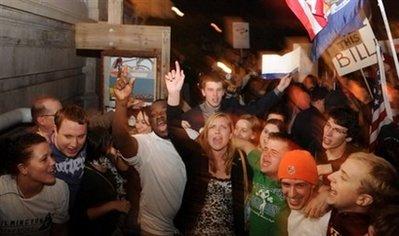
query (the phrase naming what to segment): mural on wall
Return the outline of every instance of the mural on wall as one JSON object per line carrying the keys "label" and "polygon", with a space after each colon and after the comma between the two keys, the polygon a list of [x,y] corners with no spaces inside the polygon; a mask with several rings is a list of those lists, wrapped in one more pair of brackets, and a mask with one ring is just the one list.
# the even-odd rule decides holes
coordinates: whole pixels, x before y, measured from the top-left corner
{"label": "mural on wall", "polygon": [[142,100],[150,104],[155,99],[156,89],[156,79],[157,73],[156,58],[151,58],[132,56],[103,56],[103,68],[104,90],[104,105],[107,111],[115,108],[115,98],[113,89],[116,82],[117,78],[123,77],[129,80],[134,80],[134,88],[132,92],[132,97]]}

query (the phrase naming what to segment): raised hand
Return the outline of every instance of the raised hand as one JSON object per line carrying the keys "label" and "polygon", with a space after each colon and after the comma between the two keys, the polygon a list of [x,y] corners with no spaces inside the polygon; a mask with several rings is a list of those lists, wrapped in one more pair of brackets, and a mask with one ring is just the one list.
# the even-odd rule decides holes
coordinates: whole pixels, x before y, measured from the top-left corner
{"label": "raised hand", "polygon": [[289,74],[287,75],[282,78],[281,79],[278,85],[277,84],[277,88],[280,92],[284,92],[284,90],[289,86],[292,79],[292,76]]}
{"label": "raised hand", "polygon": [[169,71],[165,76],[165,83],[169,94],[176,93],[180,93],[181,90],[184,82],[185,74],[184,76],[184,71],[180,69],[180,66],[178,62],[177,61],[175,62],[176,70]]}
{"label": "raised hand", "polygon": [[124,100],[128,99],[130,97],[133,87],[133,82],[127,81],[126,80],[123,76],[122,78],[118,78],[114,87],[114,92],[116,99],[121,101]]}

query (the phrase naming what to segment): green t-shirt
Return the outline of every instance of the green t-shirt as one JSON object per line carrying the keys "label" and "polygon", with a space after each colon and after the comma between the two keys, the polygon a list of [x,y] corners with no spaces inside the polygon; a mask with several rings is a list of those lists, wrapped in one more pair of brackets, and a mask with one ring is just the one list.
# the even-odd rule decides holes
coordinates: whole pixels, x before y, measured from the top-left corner
{"label": "green t-shirt", "polygon": [[264,236],[271,236],[275,235],[280,236],[282,231],[286,231],[279,224],[281,215],[287,207],[286,202],[278,182],[266,176],[260,169],[260,164],[261,150],[255,149],[248,154],[248,162],[253,171],[253,185],[250,197],[250,219],[249,217],[250,225],[249,230],[251,236],[259,235]]}

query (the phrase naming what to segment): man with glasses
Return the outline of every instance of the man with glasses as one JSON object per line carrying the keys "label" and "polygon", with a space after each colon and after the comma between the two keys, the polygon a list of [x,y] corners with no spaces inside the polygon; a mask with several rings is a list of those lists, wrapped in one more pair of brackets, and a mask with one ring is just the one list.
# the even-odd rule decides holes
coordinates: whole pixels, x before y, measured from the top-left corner
{"label": "man with glasses", "polygon": [[317,158],[319,175],[323,175],[323,182],[326,184],[330,184],[326,177],[333,172],[337,171],[349,155],[354,151],[350,144],[356,137],[356,135],[359,131],[358,120],[357,115],[349,108],[335,108],[329,112],[328,119],[324,126],[323,133],[322,146],[325,151],[324,155],[318,155]]}
{"label": "man with glasses", "polygon": [[54,97],[48,96],[43,96],[45,97],[40,97],[35,100],[32,105],[31,108],[32,121],[35,125],[34,132],[44,137],[49,143],[51,140],[51,138],[54,132],[55,125],[54,120],[55,115],[58,110],[62,109],[62,105],[60,101]]}
{"label": "man with glasses", "polygon": [[357,137],[356,135],[359,131],[357,114],[349,108],[334,108],[329,112],[327,121],[323,129],[322,147],[324,148],[324,153],[316,153],[315,157],[317,163],[318,175],[322,177],[323,185],[319,187],[318,195],[314,198],[311,201],[304,210],[304,212],[307,216],[314,217],[318,217],[327,212],[328,205],[326,201],[328,194],[329,186],[330,182],[327,178],[328,175],[339,170],[342,164],[350,154],[356,151],[354,147],[350,144]]}

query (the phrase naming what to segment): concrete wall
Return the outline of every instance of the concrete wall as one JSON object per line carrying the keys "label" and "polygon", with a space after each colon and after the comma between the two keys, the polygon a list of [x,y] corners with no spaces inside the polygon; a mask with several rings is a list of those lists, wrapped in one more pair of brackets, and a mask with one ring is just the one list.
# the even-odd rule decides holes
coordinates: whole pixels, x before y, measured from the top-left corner
{"label": "concrete wall", "polygon": [[[4,2],[0,0],[0,114],[21,107],[29,107],[33,99],[37,96],[47,94],[55,96],[65,102],[77,102],[85,96],[87,84],[86,77],[82,70],[86,65],[86,58],[77,56],[74,44],[74,21],[82,21],[67,11],[63,12],[58,9],[49,8],[50,5],[40,1],[31,0],[33,14],[25,11],[30,7],[23,5],[23,11],[5,3],[18,3],[18,0]],[[79,11],[74,10],[81,15],[86,11],[84,4],[78,6]],[[30,1],[19,1],[24,4]],[[41,6],[46,6],[46,9]]]}

